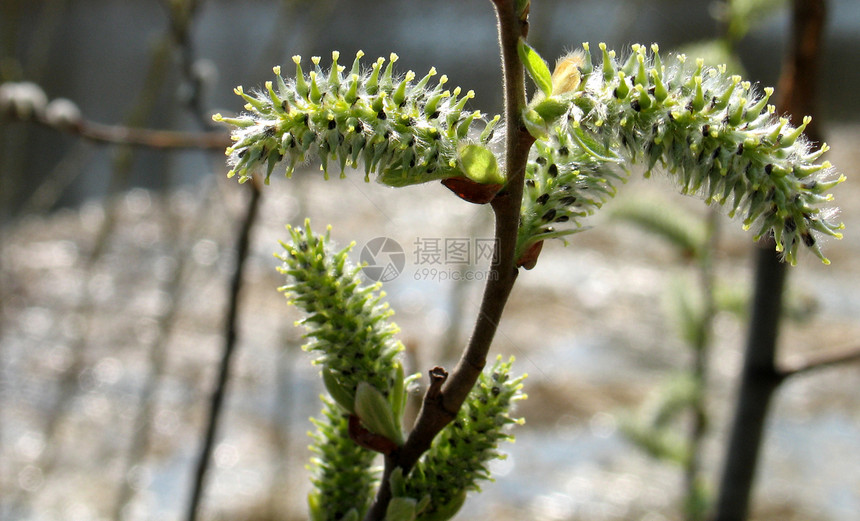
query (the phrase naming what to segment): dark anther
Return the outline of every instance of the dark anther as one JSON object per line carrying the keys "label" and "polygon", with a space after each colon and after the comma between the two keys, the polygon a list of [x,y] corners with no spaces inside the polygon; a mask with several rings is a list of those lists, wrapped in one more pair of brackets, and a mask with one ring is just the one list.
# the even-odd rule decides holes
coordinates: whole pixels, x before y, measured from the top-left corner
{"label": "dark anther", "polygon": [[710,130],[710,125],[706,124],[702,126],[702,133],[705,137],[706,136],[709,134]]}
{"label": "dark anther", "polygon": [[793,217],[792,216],[788,216],[785,220],[785,230],[789,233],[793,233],[796,229],[796,223]]}
{"label": "dark anther", "polygon": [[639,99],[637,98],[638,99],[634,99],[631,103],[631,107],[634,111],[639,112],[641,111],[641,105]]}
{"label": "dark anther", "polygon": [[525,183],[528,187],[533,188],[537,185],[536,184],[534,180],[531,179],[527,179]]}
{"label": "dark anther", "polygon": [[538,156],[536,160],[536,162],[540,165],[546,165],[547,161],[543,156]]}
{"label": "dark anther", "polygon": [[772,163],[770,163],[766,165],[764,169],[767,174],[769,175],[772,173],[774,166]]}
{"label": "dark anther", "polygon": [[744,151],[744,144],[742,143],[741,142],[738,146],[736,154],[738,155],[742,155]]}
{"label": "dark anther", "polygon": [[559,155],[563,156],[567,156],[569,153],[569,151],[567,147],[563,146],[558,149],[558,151]]}
{"label": "dark anther", "polygon": [[561,223],[569,221],[569,216],[565,215],[558,216],[555,220],[556,223]]}
{"label": "dark anther", "polygon": [[380,110],[377,114],[377,118],[381,120],[385,120],[387,117],[384,111],[382,110]]}
{"label": "dark anther", "polygon": [[807,231],[808,232],[804,232],[801,236],[804,243],[807,247],[811,247],[814,246],[816,242],[814,237]]}
{"label": "dark anther", "polygon": [[557,165],[553,163],[553,164],[549,165],[548,172],[548,174],[552,177],[557,177],[558,173],[558,169]]}
{"label": "dark anther", "polygon": [[560,204],[567,206],[573,205],[576,201],[578,199],[574,196],[566,196],[559,200]]}
{"label": "dark anther", "polygon": [[440,115],[440,111],[436,110],[430,115],[430,119],[435,119],[439,117]]}
{"label": "dark anther", "polygon": [[556,214],[556,210],[554,209],[550,209],[542,216],[542,220],[547,221],[551,221],[555,218]]}
{"label": "dark anther", "polygon": [[548,193],[544,193],[536,199],[537,203],[542,205],[546,204],[550,196],[550,194]]}

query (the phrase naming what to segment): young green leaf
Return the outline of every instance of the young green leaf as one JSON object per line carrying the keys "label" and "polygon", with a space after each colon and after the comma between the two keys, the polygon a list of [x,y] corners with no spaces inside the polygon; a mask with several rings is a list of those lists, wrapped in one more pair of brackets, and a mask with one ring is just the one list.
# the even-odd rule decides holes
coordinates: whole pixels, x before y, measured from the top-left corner
{"label": "young green leaf", "polygon": [[552,89],[552,82],[551,75],[547,62],[521,37],[518,44],[518,52],[521,60],[526,70],[537,86],[545,96],[550,96]]}
{"label": "young green leaf", "polygon": [[354,394],[351,389],[339,382],[334,372],[327,367],[322,368],[322,374],[324,385],[329,394],[335,401],[339,405],[347,412],[354,413]]}
{"label": "young green leaf", "polygon": [[458,155],[458,159],[465,176],[478,183],[485,184],[504,184],[505,180],[500,172],[495,155],[487,148],[481,145],[475,144],[469,144],[460,148]]}
{"label": "young green leaf", "polygon": [[398,497],[394,497],[389,503],[384,521],[415,521],[417,502],[414,498]]}
{"label": "young green leaf", "polygon": [[368,429],[372,432],[386,437],[398,445],[403,445],[403,437],[391,406],[382,393],[371,385],[365,382],[360,382],[357,387],[355,398],[355,412]]}

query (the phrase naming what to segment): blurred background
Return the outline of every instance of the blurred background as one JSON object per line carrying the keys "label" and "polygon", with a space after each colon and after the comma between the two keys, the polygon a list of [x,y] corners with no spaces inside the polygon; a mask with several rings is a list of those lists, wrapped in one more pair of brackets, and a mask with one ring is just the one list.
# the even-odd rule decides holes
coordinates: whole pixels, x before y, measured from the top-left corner
{"label": "blurred background", "polygon": [[[320,381],[293,323],[299,316],[275,289],[283,283],[272,255],[286,236],[283,226],[310,217],[319,230],[329,222],[340,245],[355,241],[354,261],[367,241],[384,235],[402,244],[408,259],[403,273],[385,285],[414,372],[454,362],[477,312],[483,280],[451,281],[486,269],[473,257],[467,265],[446,265],[431,279],[415,254],[423,240],[492,237],[491,212],[456,199],[440,184],[393,190],[364,181],[360,172],[324,183],[314,168],[286,180],[275,174],[263,192],[246,255],[236,253],[251,191],[226,178],[223,152],[214,147],[173,150],[100,144],[7,113],[0,123],[0,520],[185,520],[230,323],[231,279],[237,265],[244,266],[230,375],[199,510],[201,519],[306,519],[308,418],[319,413]],[[635,171],[619,196],[588,222],[596,228],[545,247],[537,268],[520,276],[492,352],[516,355],[529,397],[516,412],[528,421],[494,467],[496,479],[468,500],[459,518],[556,520],[691,519],[685,500],[711,501],[717,485],[747,324],[746,305],[752,273],[752,243],[737,221],[714,216],[700,201],[681,197],[665,178],[646,181]],[[347,63],[359,48],[371,59],[397,52],[399,71],[437,69],[457,85],[477,91],[471,107],[492,114],[501,111],[500,70],[491,2],[294,0],[220,1],[4,0],[0,8],[0,83],[33,82],[51,99],[72,99],[87,121],[127,127],[214,133],[210,115],[242,110],[233,86],[260,87],[278,63],[291,75],[292,55],[329,57],[336,48]],[[853,91],[860,82],[860,2],[831,0],[820,62],[814,124],[833,149],[827,156],[849,180],[834,191],[846,228],[844,240],[824,243],[831,267],[806,254],[790,271],[780,361],[855,345],[860,332],[858,240],[860,101]],[[659,0],[533,1],[529,40],[548,59],[589,41],[622,51],[638,41],[726,62],[760,85],[776,85],[787,46],[790,13],[788,2]],[[860,509],[860,372],[855,364],[794,377],[779,388],[771,410],[752,506],[755,519],[851,521]],[[708,254],[650,227],[641,207],[666,209],[661,222],[690,223],[687,232]],[[707,410],[704,432],[691,443],[689,405]],[[690,493],[683,475],[689,449],[698,453],[696,489]],[[713,331],[702,345],[688,331],[703,324]],[[695,375],[696,359],[708,370]]]}

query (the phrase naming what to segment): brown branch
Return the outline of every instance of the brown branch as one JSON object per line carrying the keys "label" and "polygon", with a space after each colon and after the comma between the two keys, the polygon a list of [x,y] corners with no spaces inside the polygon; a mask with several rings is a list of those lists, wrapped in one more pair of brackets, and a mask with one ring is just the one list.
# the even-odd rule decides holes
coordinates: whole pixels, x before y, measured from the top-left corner
{"label": "brown branch", "polygon": [[146,129],[104,124],[88,121],[82,121],[77,125],[60,126],[54,125],[41,118],[34,121],[53,129],[70,133],[79,137],[96,143],[135,146],[157,149],[189,149],[222,150],[229,146],[232,142],[228,133],[220,131],[194,132]]}
{"label": "brown branch", "polygon": [[805,356],[793,357],[788,361],[782,364],[778,370],[779,377],[783,380],[796,375],[839,365],[860,362],[860,346],[852,346],[854,347],[839,349],[824,353],[817,353],[813,355]]}
{"label": "brown branch", "polygon": [[82,119],[75,121],[51,121],[43,112],[21,116],[11,109],[0,115],[13,121],[34,123],[57,131],[67,133],[95,143],[143,147],[157,149],[187,149],[222,150],[233,144],[227,131],[186,131],[162,130],[104,124]]}
{"label": "brown branch", "polygon": [[383,520],[391,495],[388,479],[395,468],[400,468],[407,475],[438,433],[453,420],[486,364],[486,358],[509,295],[517,276],[514,256],[525,172],[528,152],[534,141],[523,125],[520,114],[526,102],[523,66],[518,56],[517,45],[519,38],[526,36],[528,27],[525,14],[521,19],[516,12],[516,0],[492,0],[497,14],[505,93],[506,163],[507,185],[491,203],[495,216],[495,234],[498,262],[492,265],[472,337],[459,362],[441,386],[431,384],[413,429],[402,448],[385,457],[385,465],[379,490],[373,504],[365,517],[365,521]]}

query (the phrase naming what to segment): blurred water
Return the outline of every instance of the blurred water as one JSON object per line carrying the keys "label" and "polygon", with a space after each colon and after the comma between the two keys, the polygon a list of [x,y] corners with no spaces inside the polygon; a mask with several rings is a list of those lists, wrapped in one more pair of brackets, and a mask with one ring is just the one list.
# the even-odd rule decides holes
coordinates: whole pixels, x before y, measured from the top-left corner
{"label": "blurred water", "polygon": [[[135,494],[124,510],[126,519],[181,519],[220,344],[220,328],[230,253],[231,213],[216,203],[199,226],[192,217],[207,205],[214,186],[172,198],[182,210],[180,237],[187,235],[192,268],[183,279],[195,293],[173,297],[168,286],[171,244],[162,234],[165,208],[159,198],[142,191],[130,192],[106,258],[88,273],[78,267],[92,241],[94,207],[26,221],[7,231],[3,260],[6,294],[0,342],[0,486],[2,519],[108,519],[121,480],[141,391],[151,367],[146,353],[158,335],[165,300],[180,299],[179,320],[167,340],[167,362],[157,393],[147,401],[153,407],[150,450],[125,476]],[[674,269],[653,262],[665,252],[640,236],[616,233],[608,227],[603,234],[583,233],[574,249],[548,245],[538,269],[522,274],[493,352],[517,355],[517,370],[530,373],[525,389],[533,395],[520,407],[529,422],[517,431],[517,443],[502,446],[510,459],[493,464],[499,478],[468,502],[463,518],[538,519],[672,519],[680,484],[678,469],[650,460],[621,438],[618,421],[669,373],[684,365],[683,354],[655,301]],[[479,237],[487,225],[482,209],[445,197],[441,187],[410,188],[393,200],[386,188],[343,181],[327,184],[296,181],[270,186],[252,257],[239,352],[206,502],[206,513],[247,512],[273,496],[300,515],[309,485],[306,474],[308,417],[318,414],[319,379],[291,323],[297,318],[274,289],[279,283],[271,253],[285,233],[281,224],[308,213],[315,222],[333,222],[336,241],[357,240],[356,259],[362,243],[383,233],[408,246],[418,237],[454,237],[468,223]],[[775,404],[756,501],[763,505],[785,505],[814,519],[850,521],[860,506],[857,443],[860,427],[856,390],[860,374],[848,367],[825,376],[812,375],[786,384]],[[416,346],[418,368],[433,365],[447,325],[462,314],[467,325],[479,306],[480,284],[467,284],[458,304],[451,300],[454,284],[403,277],[386,286],[406,342]],[[852,286],[836,283],[856,272],[856,266],[843,264],[839,277],[808,264],[797,271],[827,282],[812,287],[825,312],[792,329],[785,348],[794,349],[827,332],[834,346],[841,333],[851,338],[859,325],[846,314],[832,315],[829,300],[855,302]],[[729,406],[742,329],[722,326],[714,361],[713,398],[716,430],[709,437],[706,469],[711,482],[716,478],[725,415]],[[42,434],[64,392],[68,401],[52,436]],[[736,279],[744,270],[743,259],[727,258],[725,266]],[[323,202],[333,197],[352,213],[336,213]],[[70,376],[71,388],[58,383]],[[89,310],[80,303],[92,298]]]}

